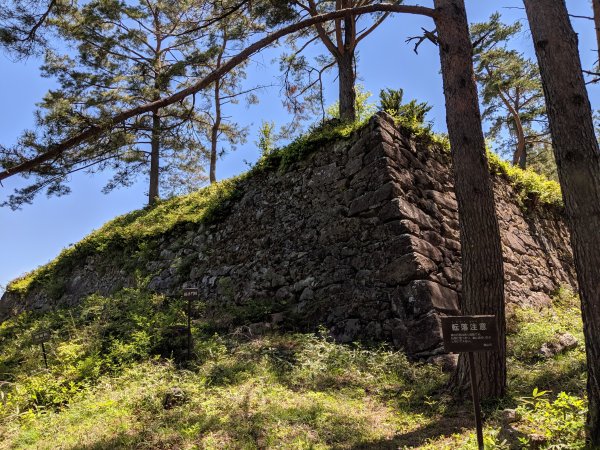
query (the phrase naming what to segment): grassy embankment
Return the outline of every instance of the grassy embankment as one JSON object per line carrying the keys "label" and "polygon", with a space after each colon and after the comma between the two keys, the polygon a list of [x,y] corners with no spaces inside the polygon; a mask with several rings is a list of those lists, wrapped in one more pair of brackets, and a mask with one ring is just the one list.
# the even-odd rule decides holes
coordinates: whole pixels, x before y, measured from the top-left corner
{"label": "grassy embankment", "polygon": [[[212,325],[199,319],[194,326],[195,349],[192,361],[184,367],[171,360],[181,352],[168,327],[184,322],[181,301],[144,292],[142,276],[139,290],[125,290],[109,298],[91,296],[77,308],[56,310],[42,315],[27,313],[0,324],[0,448],[400,448],[475,448],[468,400],[455,403],[443,389],[447,378],[435,367],[408,362],[402,354],[388,349],[338,345],[319,335],[277,334],[250,339],[243,335],[214,335]],[[501,409],[518,406],[520,420],[513,427],[523,433],[521,440],[546,438],[548,445],[565,442],[572,448],[581,447],[584,403],[584,353],[581,347],[550,359],[542,359],[537,352],[542,343],[554,340],[559,332],[570,331],[582,342],[581,327],[576,298],[562,290],[550,311],[520,311],[510,320],[510,396],[501,404],[485,405],[487,417],[486,439],[491,448],[503,448]],[[10,284],[9,291],[24,293],[38,284],[57,297],[62,291],[62,275],[87,256],[125,248],[139,260],[155,251],[156,237],[180,227],[219,219],[237,194],[242,177],[117,218],[61,254],[56,260]],[[254,171],[285,169],[326,142],[347,137],[362,124],[322,129],[262,159]],[[521,200],[560,206],[559,188],[532,173],[520,171],[492,158],[491,169],[512,182]],[[44,370],[39,347],[31,343],[34,331],[52,329],[49,351],[49,371]],[[182,390],[182,401],[165,410],[164,400],[173,387]],[[535,387],[552,392],[529,400]],[[444,140],[418,131],[417,138],[431,138],[443,146]],[[560,390],[569,392],[572,396],[559,395]]]}
{"label": "grassy embankment", "polygon": [[[91,296],[79,307],[42,314],[25,313],[0,325],[0,371],[2,379],[0,409],[0,448],[98,448],[242,448],[423,448],[436,449],[475,448],[469,400],[454,402],[444,388],[447,378],[436,366],[408,362],[403,354],[389,349],[335,344],[323,336],[307,334],[275,334],[251,338],[242,333],[229,335],[212,334],[211,324],[200,319],[194,323],[194,354],[189,364],[178,364],[168,357],[181,355],[186,341],[171,338],[169,326],[184,323],[183,302],[136,290],[125,290],[110,298]],[[569,331],[583,342],[576,297],[564,289],[556,296],[553,308],[544,311],[522,310],[509,320],[509,397],[500,404],[484,404],[487,417],[485,435],[490,448],[506,448],[500,410],[517,407],[519,421],[512,424],[524,441],[546,439],[547,444],[569,443],[569,448],[582,448],[584,412],[585,360],[583,346],[546,360],[539,355],[541,344],[557,339],[558,333]],[[32,334],[39,329],[52,329],[52,338],[47,344],[50,370],[44,370],[40,348],[32,343]],[[518,400],[532,395],[533,388],[552,391],[534,400]],[[165,408],[165,397],[173,392],[175,400]]]}

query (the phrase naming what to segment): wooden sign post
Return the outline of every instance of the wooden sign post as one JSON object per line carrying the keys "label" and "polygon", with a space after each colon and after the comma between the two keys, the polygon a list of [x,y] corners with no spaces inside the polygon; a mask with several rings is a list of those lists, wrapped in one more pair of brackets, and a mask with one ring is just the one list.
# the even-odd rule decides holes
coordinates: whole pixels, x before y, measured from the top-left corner
{"label": "wooden sign post", "polygon": [[40,344],[41,346],[45,368],[48,369],[47,357],[45,348],[44,343],[50,340],[51,334],[49,330],[42,330],[33,334],[32,340],[34,344]]}
{"label": "wooden sign post", "polygon": [[490,315],[481,315],[477,316],[460,316],[442,317],[441,321],[444,344],[446,352],[459,353],[468,352],[469,369],[471,378],[471,387],[477,431],[478,446],[480,450],[484,449],[481,412],[480,404],[474,360],[473,352],[490,351],[497,351],[499,347],[498,344],[498,331],[497,327],[496,316]]}
{"label": "wooden sign post", "polygon": [[198,300],[199,296],[199,288],[184,288],[183,293],[183,297],[188,300],[187,309],[187,327],[188,331],[187,350],[187,357],[189,361],[191,359],[192,347],[191,319],[191,309],[192,300]]}

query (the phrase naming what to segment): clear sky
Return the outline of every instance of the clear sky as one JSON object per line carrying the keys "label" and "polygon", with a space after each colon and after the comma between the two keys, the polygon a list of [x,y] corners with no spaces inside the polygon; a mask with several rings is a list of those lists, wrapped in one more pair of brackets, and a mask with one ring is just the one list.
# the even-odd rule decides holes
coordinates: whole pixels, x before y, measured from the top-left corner
{"label": "clear sky", "polygon": [[[18,211],[0,207],[0,288],[16,277],[52,259],[65,247],[77,241],[115,216],[143,207],[146,201],[146,179],[129,188],[116,190],[106,196],[100,192],[110,174],[90,176],[79,172],[71,180],[72,194],[62,197],[49,199],[42,195],[31,205],[27,205]],[[404,15],[392,17],[360,44],[358,68],[360,81],[373,95],[374,102],[381,88],[404,88],[406,100],[413,98],[434,105],[430,115],[436,130],[445,131],[444,103],[437,48],[427,42],[422,45],[418,55],[413,54],[412,45],[404,43],[407,37],[421,34],[421,27],[432,29],[431,19]],[[0,53],[0,144],[7,145],[13,143],[22,130],[32,126],[34,106],[53,85],[52,80],[41,78],[38,69],[41,60],[34,58],[17,62]],[[247,162],[254,162],[258,157],[256,131],[262,120],[273,121],[280,124],[288,119],[279,96],[279,88],[274,87],[261,94],[261,103],[248,109],[241,106],[229,111],[241,125],[250,125],[252,130],[247,143],[221,160],[217,168],[218,178],[226,178],[247,170]],[[501,12],[505,22],[520,20],[526,25],[525,14],[520,0],[466,0],[470,22],[484,21],[496,10]],[[279,50],[273,49],[254,57],[249,72],[248,84],[275,84],[279,65],[273,61]],[[572,19],[580,40],[580,51],[584,68],[591,68],[597,58],[594,29],[591,20]],[[587,0],[567,0],[571,14],[591,16],[591,2]],[[24,185],[24,179],[8,179],[0,189],[0,198],[4,198],[17,186]],[[337,91],[335,80],[330,76],[326,89],[327,104],[334,103]],[[525,53],[533,57],[533,52],[528,34],[524,33],[517,43]],[[600,86],[591,85],[589,90],[593,108],[598,109],[600,102]],[[407,0],[407,4],[432,5],[432,1]]]}

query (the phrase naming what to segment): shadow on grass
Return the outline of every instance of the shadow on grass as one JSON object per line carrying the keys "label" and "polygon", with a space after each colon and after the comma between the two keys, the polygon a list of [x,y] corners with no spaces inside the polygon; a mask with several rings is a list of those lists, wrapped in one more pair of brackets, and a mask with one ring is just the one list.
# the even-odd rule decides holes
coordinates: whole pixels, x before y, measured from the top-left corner
{"label": "shadow on grass", "polygon": [[144,433],[140,434],[135,434],[124,432],[122,432],[117,435],[109,437],[89,444],[77,445],[68,448],[68,450],[105,450],[128,449],[140,448],[140,444],[144,442]]}
{"label": "shadow on grass", "polygon": [[474,420],[470,410],[464,409],[447,416],[441,417],[437,420],[427,425],[406,433],[398,434],[390,439],[385,439],[357,444],[351,447],[354,450],[370,450],[408,448],[415,448],[429,443],[430,441],[445,437],[449,437],[452,435],[474,427]]}
{"label": "shadow on grass", "polygon": [[[586,363],[585,359],[576,359],[568,354],[560,355],[560,359],[551,360],[529,368],[529,373],[522,374],[509,372],[509,385],[513,395],[522,396],[529,396],[534,387],[542,390],[548,390],[557,393],[562,391],[581,394],[585,392],[585,385]],[[526,370],[522,368],[519,370]]]}

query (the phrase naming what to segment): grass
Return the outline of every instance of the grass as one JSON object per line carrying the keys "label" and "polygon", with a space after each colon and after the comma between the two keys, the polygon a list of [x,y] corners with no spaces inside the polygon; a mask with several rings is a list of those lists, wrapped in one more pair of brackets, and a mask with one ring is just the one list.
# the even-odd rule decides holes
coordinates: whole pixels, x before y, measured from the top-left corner
{"label": "grass", "polygon": [[[181,302],[135,290],[125,290],[114,297],[91,296],[78,308],[38,315],[24,314],[0,325],[0,371],[7,383],[2,385],[3,399],[0,408],[0,448],[191,448],[195,445],[205,448],[312,448],[350,447],[365,442],[392,439],[398,430],[410,430],[427,420],[423,414],[436,411],[437,406],[423,406],[422,400],[442,385],[445,379],[437,367],[410,363],[403,354],[382,347],[373,349],[335,344],[323,336],[308,334],[271,335],[252,340],[238,337],[206,334],[207,325],[197,321],[194,327],[194,359],[183,367],[167,357],[178,353],[172,342],[164,342],[164,329],[183,321]],[[50,371],[43,370],[39,348],[32,344],[31,336],[39,329],[52,329],[52,339],[48,343]],[[164,396],[175,386],[185,393],[184,403],[168,410],[163,407]],[[171,352],[164,352],[167,344],[171,345]]]}
{"label": "grass", "polygon": [[367,125],[371,116],[364,119],[349,123],[340,121],[336,119],[329,120],[311,128],[309,132],[299,137],[283,148],[279,148],[263,156],[257,163],[251,172],[252,173],[270,169],[274,169],[284,172],[288,170],[296,163],[304,160],[310,154],[321,149],[330,143],[343,139],[349,139],[353,134]]}
{"label": "grass", "polygon": [[[129,288],[111,297],[91,296],[78,307],[41,314],[25,313],[0,324],[0,422],[0,448],[71,449],[165,448],[241,449],[292,448],[301,449],[388,448],[477,449],[468,399],[454,402],[444,389],[447,378],[436,366],[409,362],[403,354],[387,348],[337,344],[329,340],[324,329],[315,334],[273,334],[251,339],[241,335],[212,334],[211,325],[198,318],[194,323],[194,356],[189,363],[180,362],[186,339],[175,341],[168,333],[171,326],[184,323],[182,300],[169,298]],[[557,332],[568,331],[581,339],[581,325],[575,295],[564,289],[557,294],[553,307],[537,313],[528,309],[511,316],[509,332],[509,396],[500,404],[485,405],[487,448],[509,448],[499,410],[516,406],[520,421],[511,425],[524,443],[532,437],[547,440],[540,448],[566,441],[567,448],[583,448],[584,372],[582,346],[551,359],[537,359],[536,350]],[[48,344],[50,370],[44,370],[39,347],[31,342],[34,331],[52,329],[52,337]],[[164,398],[175,387],[183,392],[179,402],[165,409]]]}
{"label": "grass", "polygon": [[[539,311],[529,308],[517,310],[508,321],[508,334],[507,339],[509,363],[515,369],[509,379],[511,390],[521,395],[529,395],[531,386],[556,392],[561,390],[581,396],[584,394],[586,357],[585,356],[583,328],[578,297],[567,288],[560,288],[553,299],[553,307]],[[556,340],[558,335],[566,332],[571,333],[580,344],[574,349],[550,359],[543,358],[539,351],[543,343],[550,343]]]}
{"label": "grass", "polygon": [[506,178],[516,192],[516,200],[522,206],[535,206],[540,205],[552,207],[560,209],[564,206],[562,198],[561,189],[559,183],[548,179],[543,175],[537,173],[532,170],[524,170],[503,160],[496,154],[492,152],[488,152],[488,161],[492,174],[498,175]]}
{"label": "grass", "polygon": [[225,214],[230,203],[240,195],[239,186],[244,177],[240,176],[225,180],[190,194],[159,202],[156,206],[135,211],[116,218],[109,222],[74,245],[65,249],[51,262],[11,282],[7,287],[7,291],[23,295],[33,286],[41,284],[52,297],[60,297],[60,281],[90,255],[103,255],[122,259],[127,255],[127,260],[121,262],[135,265],[138,260],[148,260],[151,253],[157,249],[157,237],[185,227],[218,220]]}

